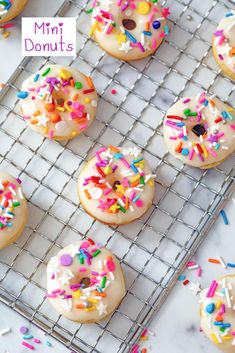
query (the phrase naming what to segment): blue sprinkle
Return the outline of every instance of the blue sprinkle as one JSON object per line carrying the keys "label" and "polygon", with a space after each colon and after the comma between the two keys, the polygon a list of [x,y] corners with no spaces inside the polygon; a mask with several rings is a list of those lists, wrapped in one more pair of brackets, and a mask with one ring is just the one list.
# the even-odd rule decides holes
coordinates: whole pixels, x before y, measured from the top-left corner
{"label": "blue sprinkle", "polygon": [[221,115],[222,115],[225,120],[226,118],[227,120],[228,116],[226,111],[222,111]]}
{"label": "blue sprinkle", "polygon": [[178,276],[178,278],[179,281],[183,281],[187,278],[186,277],[185,275],[182,275]]}
{"label": "blue sprinkle", "polygon": [[165,27],[164,25],[164,33],[167,35],[169,35],[169,28],[167,24]]}
{"label": "blue sprinkle", "polygon": [[227,328],[231,327],[231,324],[227,323],[224,323],[215,321],[214,324],[216,326],[221,326],[223,328]]}
{"label": "blue sprinkle", "polygon": [[148,31],[143,31],[143,34],[147,36],[152,36],[152,33]]}
{"label": "blue sprinkle", "polygon": [[25,335],[24,334],[23,339],[27,339],[25,340],[29,339],[28,340],[33,338],[35,336],[29,335]]}
{"label": "blue sprinkle", "polygon": [[183,148],[181,152],[182,155],[187,156],[189,153],[189,149],[187,148]]}
{"label": "blue sprinkle", "polygon": [[125,158],[124,157],[124,155],[120,153],[115,153],[114,156],[114,158],[119,159]]}
{"label": "blue sprinkle", "polygon": [[210,101],[206,100],[205,101],[203,104],[204,106],[208,106],[209,102]]}
{"label": "blue sprinkle", "polygon": [[39,72],[38,74],[36,74],[34,78],[34,82],[37,82],[40,76]]}
{"label": "blue sprinkle", "polygon": [[21,91],[17,93],[17,97],[21,99],[24,99],[28,97],[28,92],[24,91]]}
{"label": "blue sprinkle", "polygon": [[228,225],[229,224],[227,216],[224,210],[221,210],[220,213],[223,219],[225,225]]}
{"label": "blue sprinkle", "polygon": [[207,313],[211,314],[215,311],[215,307],[214,303],[210,303],[212,304],[208,304],[205,309]]}
{"label": "blue sprinkle", "polygon": [[47,341],[46,340],[46,344],[49,348],[50,347],[52,346],[51,342]]}
{"label": "blue sprinkle", "polygon": [[232,115],[228,112],[226,112],[227,114],[228,119],[232,121],[234,120]]}
{"label": "blue sprinkle", "polygon": [[218,150],[220,148],[220,144],[218,143],[214,146],[215,150]]}
{"label": "blue sprinkle", "polygon": [[143,159],[143,157],[135,160],[133,160],[134,165],[135,164],[136,164],[142,161]]}
{"label": "blue sprinkle", "polygon": [[235,268],[235,264],[231,263],[227,263],[227,267]]}
{"label": "blue sprinkle", "polygon": [[125,33],[128,38],[134,43],[137,43],[137,40],[133,37],[129,31],[125,30]]}
{"label": "blue sprinkle", "polygon": [[137,195],[132,201],[134,203],[140,199],[140,196]]}
{"label": "blue sprinkle", "polygon": [[136,168],[134,164],[131,164],[131,166],[132,170],[136,173],[138,173],[138,169]]}
{"label": "blue sprinkle", "polygon": [[235,15],[231,12],[228,13],[224,16],[227,17],[231,17]]}
{"label": "blue sprinkle", "polygon": [[185,123],[183,122],[175,124],[179,127],[181,127],[185,126]]}
{"label": "blue sprinkle", "polygon": [[183,139],[185,141],[189,140],[188,139],[188,137],[187,136],[183,136],[182,140]]}
{"label": "blue sprinkle", "polygon": [[161,22],[157,20],[153,21],[153,24],[152,25],[154,29],[159,29],[161,25]]}

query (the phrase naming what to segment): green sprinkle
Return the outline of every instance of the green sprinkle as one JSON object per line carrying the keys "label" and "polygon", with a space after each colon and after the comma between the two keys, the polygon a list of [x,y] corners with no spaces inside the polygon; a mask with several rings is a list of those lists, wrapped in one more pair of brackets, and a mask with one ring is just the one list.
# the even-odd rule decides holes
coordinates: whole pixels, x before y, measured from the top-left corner
{"label": "green sprinkle", "polygon": [[87,15],[88,14],[91,14],[93,12],[93,8],[86,10]]}
{"label": "green sprinkle", "polygon": [[20,202],[18,201],[14,202],[13,201],[13,206],[16,207],[20,206]]}
{"label": "green sprinkle", "polygon": [[105,275],[102,279],[101,287],[104,288],[105,288],[106,283],[107,279],[107,278]]}
{"label": "green sprinkle", "polygon": [[101,253],[101,250],[96,250],[92,255],[92,257],[95,257]]}
{"label": "green sprinkle", "polygon": [[52,346],[51,342],[47,341],[46,340],[46,344],[49,348],[50,347]]}
{"label": "green sprinkle", "polygon": [[80,265],[81,263],[83,266],[84,262],[84,258],[82,256],[78,255],[77,255],[79,258]]}
{"label": "green sprinkle", "polygon": [[199,114],[196,112],[191,112],[191,110],[188,114],[188,116],[197,116]]}
{"label": "green sprinkle", "polygon": [[145,185],[144,177],[142,175],[140,178],[140,183],[143,185]]}
{"label": "green sprinkle", "polygon": [[83,86],[81,82],[76,82],[75,85],[76,90],[77,89],[81,89]]}
{"label": "green sprinkle", "polygon": [[45,77],[51,70],[50,66],[49,68],[46,69],[42,74],[43,77]]}
{"label": "green sprinkle", "polygon": [[126,209],[119,204],[118,205],[121,212],[126,213]]}
{"label": "green sprinkle", "polygon": [[186,109],[182,112],[184,112],[184,115],[188,116],[188,114],[192,111],[190,109]]}

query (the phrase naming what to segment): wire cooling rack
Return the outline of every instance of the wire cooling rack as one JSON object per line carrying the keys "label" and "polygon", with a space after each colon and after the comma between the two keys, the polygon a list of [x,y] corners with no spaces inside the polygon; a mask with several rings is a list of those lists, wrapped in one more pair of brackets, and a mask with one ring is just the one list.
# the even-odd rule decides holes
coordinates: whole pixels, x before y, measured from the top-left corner
{"label": "wire cooling rack", "polygon": [[[132,346],[155,313],[159,310],[176,280],[179,273],[204,238],[226,200],[234,189],[234,155],[218,167],[208,171],[203,171],[185,166],[167,153],[162,136],[162,119],[167,109],[180,97],[206,90],[210,93],[215,93],[223,100],[231,104],[235,96],[235,85],[220,73],[211,55],[211,38],[217,24],[232,3],[228,1],[205,0],[165,0],[164,5],[169,6],[172,12],[169,22],[170,34],[155,55],[139,62],[125,63],[114,59],[104,53],[88,36],[89,27],[88,4],[85,0],[66,1],[58,11],[57,16],[77,16],[77,38],[79,50],[75,58],[25,58],[10,79],[0,96],[0,155],[0,167],[21,178],[29,201],[30,213],[29,223],[23,235],[17,243],[1,252],[0,257],[0,300],[16,310],[76,352],[90,352],[103,353],[130,352]],[[85,236],[89,236],[110,248],[119,258],[126,276],[127,294],[119,308],[107,321],[90,325],[81,325],[70,322],[58,315],[44,298],[45,292],[45,274],[47,262],[59,249]],[[156,174],[156,196],[150,210],[142,219],[128,226],[108,227],[94,221],[78,205],[76,190],[77,177],[84,161],[99,147],[111,143],[115,145],[137,145],[141,148]],[[67,143],[52,142],[35,133],[27,127],[20,116],[16,92],[21,86],[22,81],[47,62],[71,65],[92,76],[100,96],[97,119],[85,134]],[[116,95],[110,94],[114,87],[117,91]]]}

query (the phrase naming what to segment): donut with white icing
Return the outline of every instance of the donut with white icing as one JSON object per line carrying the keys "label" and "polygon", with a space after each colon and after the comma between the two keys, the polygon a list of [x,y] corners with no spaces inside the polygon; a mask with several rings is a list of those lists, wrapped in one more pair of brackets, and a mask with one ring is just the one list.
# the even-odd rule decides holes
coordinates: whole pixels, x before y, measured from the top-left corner
{"label": "donut with white icing", "polygon": [[61,250],[55,257],[52,257],[47,266],[47,297],[57,312],[70,320],[81,323],[92,323],[102,320],[113,312],[118,306],[126,293],[124,276],[120,264],[114,255],[108,249],[95,244],[90,238],[70,245]]}
{"label": "donut with white icing", "polygon": [[134,0],[93,0],[92,9],[92,25],[90,33],[94,37],[104,51],[117,58],[126,61],[142,59],[154,53],[162,42],[164,38],[168,33],[168,27],[166,24],[166,18],[169,14],[169,8],[163,8],[156,2],[148,0],[144,1]]}
{"label": "donut with white icing", "polygon": [[139,218],[149,209],[152,204],[155,189],[154,184],[155,175],[153,175],[148,163],[137,148],[128,148],[109,146],[100,149],[93,158],[88,161],[79,176],[78,183],[78,191],[79,199],[86,212],[96,219],[106,224],[115,225],[127,224]]}
{"label": "donut with white icing", "polygon": [[213,53],[216,60],[218,64],[224,73],[230,77],[235,80],[235,11],[229,11],[224,17],[221,21],[214,35],[213,40]]}
{"label": "donut with white icing", "polygon": [[15,178],[9,174],[4,172],[0,172],[0,249],[2,249],[9,245],[13,243],[19,238],[23,231],[27,222],[28,218],[28,209],[27,202],[23,194],[20,180]]}
{"label": "donut with white icing", "polygon": [[71,67],[66,67],[59,65],[47,65],[38,72],[27,79],[23,82],[22,89],[17,95],[20,100],[21,110],[23,117],[29,126],[34,130],[51,139],[58,140],[68,140],[77,136],[86,130],[90,125],[95,117],[97,104],[97,94],[91,78],[81,73],[76,69]]}
{"label": "donut with white icing", "polygon": [[198,96],[182,98],[171,107],[164,118],[164,139],[168,148],[169,152],[184,163],[194,167],[198,167],[202,169],[207,169],[220,164],[235,150],[235,116],[234,109],[230,107],[216,98],[209,96],[204,92]]}
{"label": "donut with white icing", "polygon": [[234,303],[235,295],[235,275],[229,275],[221,278],[221,279],[212,281],[209,288],[202,291],[200,295],[202,300],[200,300],[201,306],[200,314],[201,320],[201,328],[204,333],[217,348],[226,353],[233,353],[235,345],[235,320],[234,309],[235,301]]}
{"label": "donut with white icing", "polygon": [[22,12],[28,1],[29,0],[4,0],[0,1],[0,24],[3,23],[7,22],[11,20],[17,16]]}

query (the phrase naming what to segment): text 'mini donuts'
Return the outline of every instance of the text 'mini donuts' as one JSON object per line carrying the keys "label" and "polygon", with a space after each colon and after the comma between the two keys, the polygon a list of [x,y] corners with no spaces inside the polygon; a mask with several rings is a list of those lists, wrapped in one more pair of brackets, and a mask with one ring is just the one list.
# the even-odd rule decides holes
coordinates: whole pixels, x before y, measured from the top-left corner
{"label": "text 'mini donuts'", "polygon": [[137,148],[130,148],[109,146],[100,149],[93,158],[88,161],[79,176],[78,183],[78,193],[80,201],[86,212],[96,219],[106,224],[115,225],[127,224],[141,217],[149,208],[152,204],[155,189],[154,184],[155,175],[153,175],[148,163]]}
{"label": "text 'mini donuts'", "polygon": [[153,54],[162,42],[169,30],[166,24],[166,18],[169,14],[168,8],[162,8],[157,1],[121,0],[93,0],[92,25],[90,35],[94,35],[94,37],[101,47],[103,49],[111,55],[119,59],[127,61],[141,59]]}
{"label": "text 'mini donuts'", "polygon": [[235,80],[235,11],[229,11],[225,16],[220,23],[214,35],[213,42],[213,53],[216,60],[218,64],[224,73],[230,77]]}
{"label": "text 'mini donuts'", "polygon": [[90,239],[72,244],[61,250],[55,257],[51,258],[47,268],[47,288],[48,292],[47,296],[50,300],[55,310],[70,320],[81,323],[91,323],[99,321],[112,313],[118,306],[126,293],[123,273],[120,264],[114,255],[107,249],[97,245]]}
{"label": "text 'mini donuts'", "polygon": [[216,98],[209,96],[204,92],[197,96],[184,98],[175,103],[168,111],[164,120],[164,138],[168,148],[169,152],[184,163],[196,167],[203,169],[207,169],[220,164],[235,150],[235,116],[234,109],[230,107]]}
{"label": "text 'mini donuts'", "polygon": [[38,72],[25,80],[22,86],[22,90],[17,95],[20,100],[21,110],[23,117],[29,126],[34,130],[51,139],[58,140],[69,140],[79,135],[89,127],[95,117],[97,104],[97,94],[91,78],[81,73],[76,69],[71,67],[66,67],[59,65],[47,65]]}

